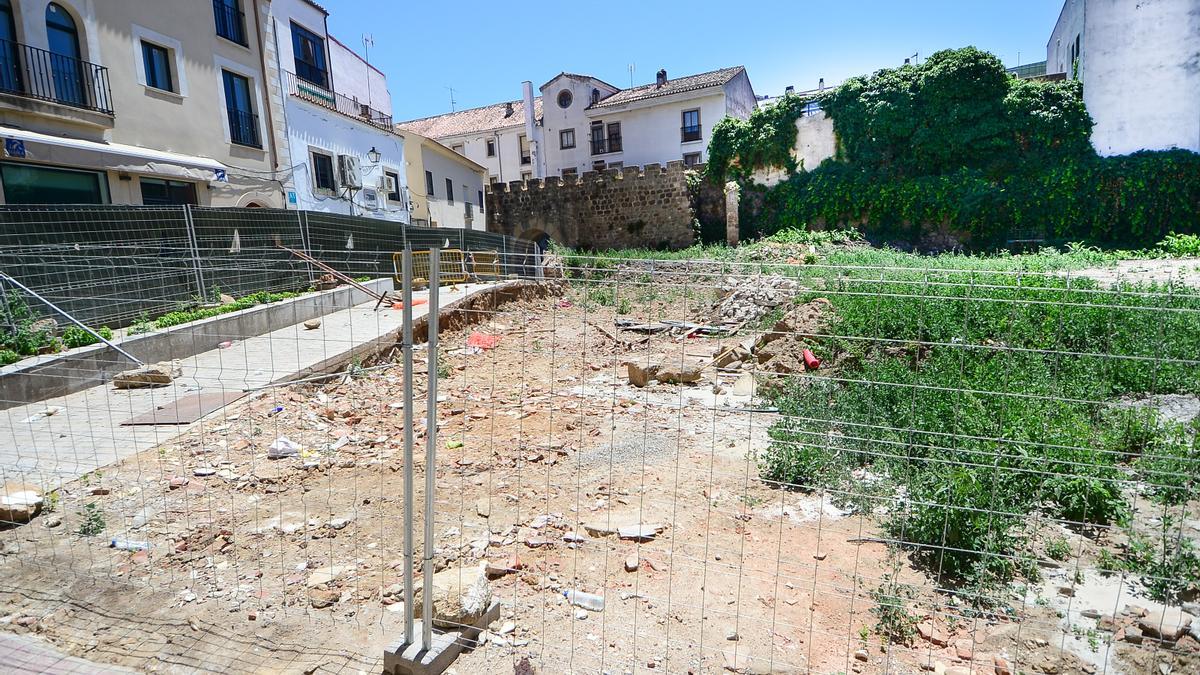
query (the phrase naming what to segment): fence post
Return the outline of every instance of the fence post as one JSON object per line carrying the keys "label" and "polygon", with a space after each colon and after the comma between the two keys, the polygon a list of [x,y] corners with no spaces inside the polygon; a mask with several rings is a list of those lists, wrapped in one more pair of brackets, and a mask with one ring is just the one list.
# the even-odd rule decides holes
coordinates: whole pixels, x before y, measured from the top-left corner
{"label": "fence post", "polygon": [[200,255],[197,235],[196,237],[191,204],[184,204],[184,213],[185,227],[192,260],[194,277],[197,285],[197,295],[206,300],[208,299],[205,290],[205,285],[204,278],[200,261]]}
{"label": "fence post", "polygon": [[540,246],[535,246],[534,251],[534,277],[539,281],[543,279],[544,275],[542,261],[542,255]]}
{"label": "fence post", "polygon": [[427,399],[425,489],[423,564],[423,595],[422,650],[428,652],[432,645],[433,608],[434,516],[434,499],[436,488],[437,400],[438,368],[439,296],[439,286],[440,248],[431,247],[429,262],[429,287],[427,311]]}
{"label": "fence post", "polygon": [[411,249],[404,247],[402,257],[403,338],[402,344],[404,389],[403,397],[404,443],[404,588],[404,645],[410,645],[414,642],[413,567],[413,511],[414,505],[413,488],[413,336],[412,295],[412,268]]}
{"label": "fence post", "polygon": [[[302,248],[306,254],[314,257],[311,242],[308,223],[307,211],[301,210],[297,210],[297,223],[300,235]],[[305,265],[309,279],[310,285],[315,283],[315,277],[312,265]]]}

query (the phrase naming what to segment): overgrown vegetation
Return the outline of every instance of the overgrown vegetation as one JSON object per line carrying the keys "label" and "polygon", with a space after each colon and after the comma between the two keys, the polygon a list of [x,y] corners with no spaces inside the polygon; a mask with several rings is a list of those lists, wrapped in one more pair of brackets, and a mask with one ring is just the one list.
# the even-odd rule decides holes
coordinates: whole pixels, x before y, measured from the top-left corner
{"label": "overgrown vegetation", "polygon": [[[826,338],[812,341],[817,356],[837,369],[832,377],[820,370],[802,386],[792,382],[768,390],[784,417],[771,430],[773,443],[760,464],[765,478],[808,490],[827,489],[862,508],[884,507],[883,526],[894,537],[909,544],[915,558],[961,586],[979,605],[995,604],[998,589],[1014,578],[1037,574],[1022,543],[1028,514],[1037,512],[1081,524],[1107,525],[1121,521],[1129,510],[1127,490],[1134,475],[1155,500],[1174,504],[1189,495],[1200,464],[1193,430],[1158,422],[1151,407],[1116,406],[1109,401],[1155,394],[1200,392],[1200,370],[1190,363],[1200,348],[1200,296],[1186,289],[1149,286],[1117,292],[1100,288],[1088,280],[1036,275],[1028,279],[1001,270],[1018,256],[995,258],[944,256],[931,260],[906,255],[883,279],[877,270],[840,268],[808,281],[834,303]],[[862,481],[861,469],[878,478]]]}
{"label": "overgrown vegetation", "polygon": [[[1177,231],[1186,234],[1200,230],[1200,154],[1179,150],[1100,158],[1087,141],[1092,127],[1078,81],[1045,82],[1012,78],[995,56],[971,47],[939,52],[920,65],[881,70],[870,76],[857,77],[816,98],[785,96],[776,106],[754,112],[748,121],[726,119],[714,129],[707,168],[713,180],[735,179],[743,184],[744,204],[761,203],[759,209],[743,209],[742,223],[749,231],[768,233],[784,228],[859,226],[873,238],[943,246],[948,240],[982,248],[1006,244],[1009,240],[1088,241],[1110,245],[1143,245]],[[838,138],[838,156],[768,189],[752,184],[752,172],[766,168],[797,169],[791,152],[796,140],[795,122],[806,108],[818,104],[832,119]]]}
{"label": "overgrown vegetation", "polygon": [[[97,338],[89,332],[76,326],[70,326],[63,331],[62,340],[64,344],[67,348],[74,348],[86,346],[100,342]],[[111,340],[113,336],[112,330],[106,326],[99,327],[95,332],[105,339]]]}
{"label": "overgrown vegetation", "polygon": [[259,291],[239,298],[231,303],[215,306],[170,312],[158,318],[153,322],[154,328],[161,329],[209,318],[223,314],[246,309],[262,304],[272,303],[299,296],[301,293],[289,292],[277,292]]}
{"label": "overgrown vegetation", "polygon": [[53,352],[61,349],[61,342],[54,335],[55,326],[53,322],[40,321],[23,297],[15,293],[7,293],[2,307],[3,312],[0,316],[0,365],[7,365],[15,362],[26,356],[30,356],[49,351]]}

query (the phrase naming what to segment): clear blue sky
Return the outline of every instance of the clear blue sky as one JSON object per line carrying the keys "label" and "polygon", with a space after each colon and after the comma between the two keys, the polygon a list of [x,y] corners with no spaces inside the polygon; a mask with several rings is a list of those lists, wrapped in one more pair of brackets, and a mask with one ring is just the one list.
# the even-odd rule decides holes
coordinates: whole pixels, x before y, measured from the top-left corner
{"label": "clear blue sky", "polygon": [[738,64],[746,66],[756,94],[780,94],[788,84],[800,90],[815,88],[820,77],[831,85],[851,76],[901,64],[906,57],[919,52],[921,59],[940,49],[972,45],[993,52],[1009,65],[1044,60],[1046,43],[1063,4],[1062,0],[809,0],[677,1],[659,0],[541,3],[453,2],[416,2],[393,0],[317,0],[330,11],[329,29],[337,38],[361,52],[363,32],[374,34],[370,61],[388,75],[396,121],[449,112],[452,85],[458,110],[521,97],[521,81],[530,79],[536,88],[561,71],[591,74],[618,86],[630,85],[629,63],[636,64],[635,84],[650,82],[660,67],[672,75],[690,74]]}

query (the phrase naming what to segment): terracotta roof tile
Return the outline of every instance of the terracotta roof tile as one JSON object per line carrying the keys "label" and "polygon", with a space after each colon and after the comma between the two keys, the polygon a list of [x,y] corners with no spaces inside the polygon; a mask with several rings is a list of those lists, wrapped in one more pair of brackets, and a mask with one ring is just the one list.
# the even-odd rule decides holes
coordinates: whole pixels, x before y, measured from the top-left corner
{"label": "terracotta roof tile", "polygon": [[712,87],[723,86],[744,70],[744,66],[737,66],[668,80],[664,86],[660,87],[654,83],[622,90],[588,107],[590,108],[600,108]]}
{"label": "terracotta roof tile", "polygon": [[[396,125],[400,130],[409,130],[430,138],[437,139],[477,132],[494,130],[524,124],[524,104],[522,100],[504,102],[436,116],[401,122]],[[534,103],[535,120],[542,117],[542,99],[536,96]],[[513,113],[506,116],[507,106],[511,104]]]}

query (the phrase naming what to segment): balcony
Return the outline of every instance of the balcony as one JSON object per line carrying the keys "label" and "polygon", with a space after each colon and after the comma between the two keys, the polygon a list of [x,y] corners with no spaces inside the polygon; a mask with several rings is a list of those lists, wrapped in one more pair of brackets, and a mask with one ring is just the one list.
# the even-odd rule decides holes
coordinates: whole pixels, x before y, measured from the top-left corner
{"label": "balcony", "polygon": [[231,5],[228,0],[213,0],[216,34],[223,38],[244,46],[248,46],[246,34],[244,12],[240,11],[236,5]]}
{"label": "balcony", "polygon": [[698,124],[693,126],[681,126],[681,142],[692,142],[701,140],[701,128]]}
{"label": "balcony", "polygon": [[112,116],[113,110],[107,68],[81,60],[15,42],[0,39],[0,92],[24,98],[50,102]]}
{"label": "balcony", "polygon": [[620,134],[614,134],[604,138],[592,139],[592,154],[597,155],[622,152],[622,139]]}
{"label": "balcony", "polygon": [[308,78],[289,72],[285,72],[285,81],[290,95],[342,114],[387,131],[394,131],[392,117],[361,102],[330,90],[315,83]]}
{"label": "balcony", "polygon": [[227,110],[231,142],[240,145],[261,149],[262,145],[260,133],[258,116],[250,112],[233,109]]}

